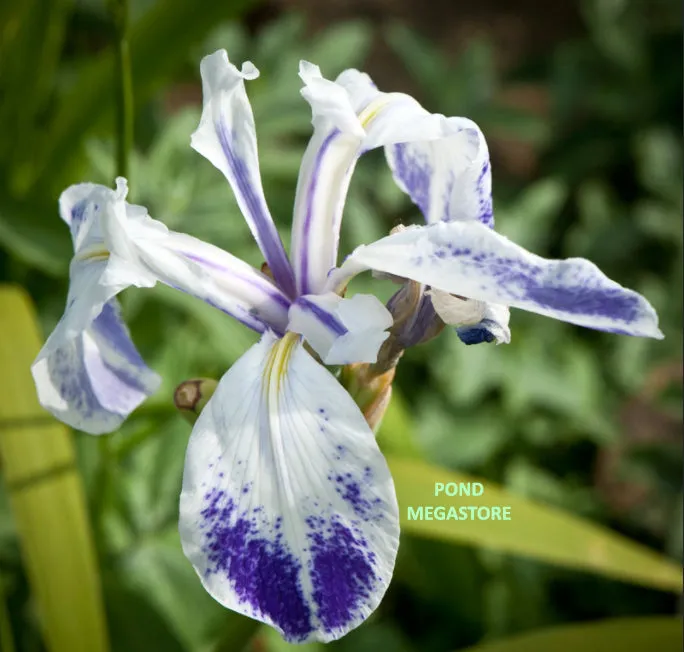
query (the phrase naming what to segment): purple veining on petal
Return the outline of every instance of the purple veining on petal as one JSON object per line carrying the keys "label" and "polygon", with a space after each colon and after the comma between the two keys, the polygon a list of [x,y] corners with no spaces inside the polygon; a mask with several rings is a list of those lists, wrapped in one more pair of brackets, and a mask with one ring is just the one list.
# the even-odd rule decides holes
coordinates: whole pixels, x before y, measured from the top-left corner
{"label": "purple veining on petal", "polygon": [[84,199],[74,205],[71,209],[71,218],[70,227],[73,232],[77,231],[79,226],[85,215],[85,211],[88,204],[88,201]]}
{"label": "purple veining on petal", "polygon": [[85,420],[91,419],[96,413],[102,409],[99,401],[93,390],[92,384],[85,367],[81,338],[78,337],[54,352],[48,360],[48,367],[50,378],[59,395],[67,404],[70,410],[77,413]]}
{"label": "purple veining on petal", "polygon": [[267,208],[263,200],[256,191],[250,178],[250,172],[244,161],[234,153],[227,127],[221,119],[217,125],[217,135],[239,192],[246,204],[249,217],[256,230],[258,243],[278,285],[289,296],[295,296],[294,273],[275,226]]}
{"label": "purple veining on petal", "polygon": [[420,209],[427,221],[430,208],[430,185],[432,170],[427,157],[420,157],[417,153],[409,154],[409,144],[398,144],[393,146],[395,155],[394,166],[394,173],[402,183],[412,200]]}
{"label": "purple veining on petal", "polygon": [[368,544],[358,530],[355,534],[349,527],[334,518],[328,525],[321,519],[310,525],[313,531],[308,535],[312,557],[310,570],[313,589],[313,598],[317,606],[316,614],[324,627],[329,630],[345,627],[351,620],[358,618],[360,609],[369,599],[379,579],[374,571],[375,555],[367,550]]}
{"label": "purple veining on petal", "polygon": [[349,331],[336,316],[323,309],[305,297],[299,297],[295,303],[304,310],[309,312],[328,329],[339,336],[345,335]]}
{"label": "purple veining on petal", "polygon": [[216,262],[188,252],[179,251],[180,254],[199,264],[225,273],[244,283],[252,286],[257,291],[266,295],[271,300],[287,310],[291,306],[291,301],[274,287],[269,287],[270,284],[266,281],[262,281],[258,277],[250,278],[238,272],[237,270],[227,267]]}
{"label": "purple veining on petal", "polygon": [[[259,316],[254,309],[248,310],[238,305],[232,306],[230,310],[207,297],[196,295],[190,295],[199,298],[209,305],[232,317],[249,328],[257,332],[262,333],[269,329],[273,330],[277,335],[281,336],[284,334],[282,330]],[[168,286],[185,293],[191,294],[179,286],[168,283]]]}
{"label": "purple veining on petal", "polygon": [[227,314],[246,326],[257,332],[262,333],[270,329],[280,337],[285,334],[283,330],[266,320],[253,308],[248,310],[238,306],[234,306],[230,311],[209,299],[205,298],[203,300],[209,305]]}
{"label": "purple veining on petal", "polygon": [[220,574],[228,579],[240,602],[249,606],[255,614],[267,617],[281,629],[288,641],[297,642],[305,640],[312,633],[311,611],[305,599],[300,580],[301,563],[284,542],[280,522],[276,521],[266,533],[257,509],[240,512],[235,502],[221,490],[214,489],[205,494],[206,507],[201,513],[206,541],[206,551],[208,563],[207,574]]}
{"label": "purple veining on petal", "polygon": [[603,288],[599,290],[581,285],[558,287],[539,285],[532,282],[526,291],[525,298],[532,301],[543,307],[558,310],[577,315],[601,315],[629,323],[638,319],[640,311],[640,297],[626,294],[624,290]]}
{"label": "purple veining on petal", "polygon": [[606,287],[602,278],[582,276],[583,271],[570,261],[561,261],[555,265],[555,277],[551,278],[541,266],[508,257],[500,257],[494,254],[481,252],[473,256],[469,248],[453,249],[451,255],[456,258],[461,257],[469,258],[475,271],[479,271],[482,275],[498,283],[501,288],[505,288],[512,300],[521,300],[530,301],[542,308],[554,310],[573,315],[602,316],[629,323],[639,320],[641,312],[642,299],[638,294],[620,287]]}
{"label": "purple veining on petal", "polygon": [[102,310],[93,323],[91,327],[95,332],[96,337],[100,336],[106,340],[112,348],[113,348],[132,365],[136,366],[145,367],[145,363],[137,350],[130,337],[128,330],[122,320],[118,303],[114,298],[103,305]]}
{"label": "purple veining on petal", "polygon": [[88,427],[89,422],[114,423],[126,416],[156,389],[156,376],[147,368],[132,344],[122,324],[115,325],[110,315],[94,325],[91,335],[95,338],[85,345],[85,334],[74,337],[50,354],[47,360],[47,368],[50,379],[57,392],[68,407],[68,411],[78,416],[79,425],[73,424],[73,419],[68,422],[76,427]]}
{"label": "purple veining on petal", "polygon": [[491,183],[488,184],[490,188],[488,190],[485,186],[485,181],[490,173],[490,162],[488,158],[483,164],[479,175],[477,181],[476,187],[479,200],[479,209],[478,220],[490,228],[494,228],[494,222],[493,207],[491,191]]}
{"label": "purple veining on petal", "polygon": [[333,141],[341,132],[337,129],[333,129],[326,137],[323,141],[317,153],[307,189],[305,202],[306,208],[302,233],[301,256],[300,276],[299,280],[300,294],[306,294],[310,292],[310,285],[308,276],[309,272],[309,264],[311,241],[311,230],[314,217],[314,202],[318,183],[319,171],[322,166],[327,151]]}

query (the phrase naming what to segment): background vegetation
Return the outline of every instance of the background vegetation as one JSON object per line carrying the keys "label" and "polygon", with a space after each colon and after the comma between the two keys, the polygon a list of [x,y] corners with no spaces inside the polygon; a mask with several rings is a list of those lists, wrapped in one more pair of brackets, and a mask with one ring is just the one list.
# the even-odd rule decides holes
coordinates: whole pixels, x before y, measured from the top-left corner
{"label": "background vegetation", "polygon": [[[406,354],[398,369],[394,399],[378,438],[391,461],[401,505],[431,503],[431,486],[449,473],[483,479],[490,503],[513,505],[513,521],[501,526],[405,523],[394,581],[379,610],[366,624],[329,648],[344,651],[448,652],[480,644],[482,650],[681,650],[681,630],[674,623],[682,553],[681,425],[682,397],[682,40],[679,3],[667,0],[593,0],[571,4],[578,25],[506,64],[499,41],[485,29],[463,38],[454,52],[439,46],[411,22],[398,21],[377,2],[358,6],[356,20],[315,25],[287,7],[238,0],[198,5],[180,0],[136,0],[130,7],[130,50],[135,111],[135,146],[129,172],[133,198],[170,227],[207,239],[258,265],[262,262],[227,185],[219,173],[188,147],[200,113],[199,59],[222,46],[235,61],[252,60],[262,73],[249,87],[259,140],[261,168],[268,200],[286,241],[299,162],[311,129],[309,107],[299,96],[298,59],[315,61],[329,78],[348,66],[366,69],[388,90],[409,90],[430,110],[473,118],[483,127],[492,148],[497,229],[542,256],[586,256],[620,282],[645,294],[658,310],[665,341],[612,336],[521,313],[513,313],[511,345],[466,347],[450,332]],[[0,280],[0,336],[0,473],[0,646],[4,652],[281,651],[289,649],[275,633],[226,611],[205,594],[181,551],[177,531],[177,503],[189,426],[172,410],[172,389],[185,378],[222,375],[256,337],[213,309],[163,287],[122,295],[126,319],[145,358],[164,378],[163,388],[110,437],[97,439],[56,426],[37,405],[27,366],[63,311],[71,244],[55,204],[61,189],[82,179],[112,185],[115,169],[117,7],[98,0],[8,0],[0,6]],[[397,224],[418,221],[416,210],[394,186],[380,152],[365,156],[353,180],[343,226],[343,250],[377,238]],[[367,278],[357,286],[387,296],[388,288]],[[393,65],[379,66],[378,47]],[[507,4],[492,2],[492,18]]]}

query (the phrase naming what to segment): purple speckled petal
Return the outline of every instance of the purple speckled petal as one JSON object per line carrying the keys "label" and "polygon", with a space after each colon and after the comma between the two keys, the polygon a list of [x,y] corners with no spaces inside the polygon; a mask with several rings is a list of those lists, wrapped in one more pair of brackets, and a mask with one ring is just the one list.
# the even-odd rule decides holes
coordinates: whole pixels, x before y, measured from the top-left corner
{"label": "purple speckled petal", "polygon": [[220,50],[203,58],[201,65],[203,89],[203,110],[199,127],[192,136],[191,146],[221,171],[229,182],[242,212],[280,288],[289,296],[294,296],[295,287],[293,271],[266,202],[261,181],[258,160],[256,134],[252,110],[245,90],[244,81],[256,78],[260,72],[249,62],[245,62],[240,72],[230,61],[225,50]]}
{"label": "purple speckled petal", "polygon": [[224,606],[273,626],[290,642],[335,640],[363,622],[378,605],[391,579],[398,545],[398,509],[390,472],[371,431],[353,400],[324,367],[316,363],[293,333],[279,341],[268,332],[223,376],[215,393],[195,424],[188,446],[180,504],[180,531],[183,548],[208,592]]}
{"label": "purple speckled petal", "polygon": [[52,337],[31,367],[41,404],[57,418],[74,428],[94,434],[107,433],[117,429],[128,415],[146,398],[156,391],[160,383],[160,377],[146,366],[132,342],[126,326],[121,319],[117,302],[113,298],[103,306],[102,311],[86,329],[72,337],[59,337],[65,330],[56,329],[57,337]]}
{"label": "purple speckled petal", "polygon": [[392,324],[392,316],[375,296],[358,294],[346,300],[331,292],[323,295],[302,295],[292,305],[289,312],[288,331],[302,334],[307,341],[325,364],[337,365],[361,362],[373,363],[377,361],[377,357],[380,347],[390,334],[386,331]]}
{"label": "purple speckled petal", "polygon": [[585,259],[547,260],[529,252],[478,222],[439,222],[423,227],[412,227],[384,238],[370,245],[357,248],[329,278],[330,289],[346,284],[350,277],[366,269],[372,269],[417,281],[448,293],[495,304],[520,308],[579,325],[615,333],[662,338],[655,311],[645,298],[607,278],[594,264]]}
{"label": "purple speckled petal", "polygon": [[491,171],[488,150],[484,136],[474,123],[464,118],[447,118],[446,123],[450,128],[441,139],[417,141],[395,144],[385,148],[386,157],[396,183],[412,200],[419,207],[428,223],[439,221],[479,221],[492,228],[494,224],[491,190]]}
{"label": "purple speckled petal", "polygon": [[[405,94],[379,92],[368,76],[355,70],[346,70],[334,82],[323,78],[317,66],[302,61],[299,74],[305,83],[302,94],[312,107],[314,134],[304,155],[297,184],[292,235],[292,256],[299,294],[319,293],[325,285],[328,272],[336,265],[342,212],[352,173],[359,157],[365,152],[377,147],[416,142],[420,143],[448,141],[448,147],[460,153],[458,159],[463,166],[472,165],[486,146],[477,125],[468,120],[429,113],[412,98]],[[453,176],[459,172],[453,162],[448,171]],[[490,178],[485,174],[480,185],[484,188]]]}

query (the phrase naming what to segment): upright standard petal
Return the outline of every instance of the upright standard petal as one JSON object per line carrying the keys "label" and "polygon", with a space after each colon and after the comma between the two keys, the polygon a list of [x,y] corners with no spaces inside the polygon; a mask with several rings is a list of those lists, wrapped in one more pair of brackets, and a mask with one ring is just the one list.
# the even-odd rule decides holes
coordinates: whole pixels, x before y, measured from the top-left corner
{"label": "upright standard petal", "polygon": [[615,333],[662,338],[655,311],[645,298],[607,278],[594,264],[585,259],[547,260],[533,254],[477,222],[440,222],[423,227],[413,227],[386,237],[370,245],[360,247],[352,253],[341,267],[329,276],[330,289],[346,284],[350,277],[366,269],[373,269],[418,281],[439,290],[467,298],[524,309],[575,324]]}
{"label": "upright standard petal", "polygon": [[298,298],[290,307],[288,331],[301,334],[325,364],[334,365],[350,364],[359,362],[372,363],[376,362],[379,348],[389,335],[387,330],[392,324],[392,315],[378,299],[371,295],[358,294],[349,299],[344,299],[333,292],[322,295],[305,295]]}
{"label": "upright standard petal", "polygon": [[203,90],[203,110],[199,127],[192,135],[191,144],[194,149],[205,157],[222,172],[231,185],[239,206],[278,284],[287,295],[294,296],[295,290],[293,271],[265,200],[259,169],[255,127],[251,107],[245,90],[244,81],[258,78],[259,72],[251,62],[244,63],[240,72],[230,61],[224,49],[202,58],[201,71]]}
{"label": "upright standard petal", "polygon": [[[479,136],[464,139],[462,134],[434,141],[399,143],[385,148],[385,155],[397,185],[405,192],[420,209],[428,223],[440,221],[478,221],[493,229],[494,225],[490,158],[484,135],[478,130]],[[459,338],[466,344],[475,344],[485,342],[507,343],[511,340],[508,326],[509,310],[504,306],[482,302],[464,301],[444,293],[433,295],[433,302],[438,313],[446,323],[457,325],[456,331]],[[480,320],[472,323],[456,322],[457,314],[464,311],[482,313]]]}
{"label": "upright standard petal", "polygon": [[61,326],[58,327],[41,351],[31,368],[40,403],[57,418],[72,427],[93,434],[103,434],[117,429],[128,415],[146,398],[156,391],[160,383],[160,377],[146,366],[132,342],[128,330],[121,319],[117,302],[113,299],[105,303],[99,314],[88,327],[71,337],[60,337]]}
{"label": "upright standard petal", "polygon": [[292,238],[292,256],[299,294],[319,293],[325,285],[328,272],[336,265],[342,211],[352,173],[357,160],[364,152],[377,147],[409,142],[424,142],[449,139],[452,147],[462,152],[463,165],[468,166],[481,152],[481,134],[476,124],[463,118],[446,118],[442,115],[429,113],[410,97],[400,93],[383,93],[377,90],[368,76],[355,70],[346,70],[333,82],[323,78],[317,66],[302,61],[300,75],[305,84],[302,94],[312,107],[314,133],[303,158],[296,190]]}
{"label": "upright standard petal", "polygon": [[428,223],[440,221],[478,221],[492,228],[494,224],[491,183],[491,170],[488,149],[484,136],[474,123],[464,118],[447,118],[454,132],[439,139],[397,143],[385,148],[386,158],[396,183],[420,209]]}
{"label": "upright standard petal", "polygon": [[188,446],[180,504],[180,530],[183,549],[209,593],[224,606],[274,626],[289,642],[330,641],[342,636],[365,620],[379,603],[389,583],[398,547],[398,509],[390,472],[371,431],[353,400],[326,369],[313,360],[293,333],[279,341],[268,332],[222,378],[217,389],[195,424]]}

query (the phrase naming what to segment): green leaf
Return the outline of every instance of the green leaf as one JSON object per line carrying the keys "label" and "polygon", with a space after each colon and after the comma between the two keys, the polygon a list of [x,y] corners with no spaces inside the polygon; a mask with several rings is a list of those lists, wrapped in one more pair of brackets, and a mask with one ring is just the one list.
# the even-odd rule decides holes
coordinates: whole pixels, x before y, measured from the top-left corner
{"label": "green leaf", "polygon": [[174,524],[174,528],[162,537],[158,536],[151,538],[138,547],[127,557],[124,568],[125,575],[132,584],[145,594],[187,649],[197,649],[202,645],[207,645],[221,622],[235,614],[226,610],[207,593],[190,563],[183,554],[177,528]]}
{"label": "green leaf", "polygon": [[435,397],[427,397],[420,405],[419,427],[420,443],[429,452],[429,456],[445,465],[463,468],[475,467],[485,463],[498,453],[507,442],[509,437],[510,425],[506,423],[506,415],[497,409],[467,413],[447,411]]}
{"label": "green leaf", "polygon": [[423,90],[431,94],[430,99],[434,101],[439,98],[438,89],[444,86],[444,80],[450,78],[448,67],[445,59],[434,45],[401,23],[392,23],[384,31],[384,36],[389,46],[400,59],[410,74],[421,86]]}
{"label": "green leaf", "polygon": [[414,456],[421,457],[420,449],[415,440],[412,427],[410,426],[411,420],[409,410],[403,397],[395,385],[392,389],[392,398],[383,418],[377,434],[377,440],[383,451],[405,456]]}
{"label": "green leaf", "polygon": [[108,619],[111,623],[113,652],[146,652],[150,650],[164,650],[164,652],[185,652],[185,648],[174,634],[165,620],[154,607],[144,592],[130,586],[119,578],[112,577],[105,582],[105,591]]}
{"label": "green leaf", "polygon": [[547,244],[549,228],[557,216],[567,198],[568,192],[567,186],[563,181],[552,178],[547,178],[533,184],[520,194],[513,205],[505,206],[497,212],[497,231],[509,238],[521,246],[540,253]]}
{"label": "green leaf", "polygon": [[325,648],[322,643],[294,644],[287,643],[275,629],[267,626],[262,626],[259,632],[257,649],[261,649],[265,652],[323,652]]}
{"label": "green leaf", "polygon": [[41,345],[34,312],[28,297],[20,288],[0,285],[0,394],[3,398],[0,408],[0,462],[7,487],[24,563],[39,613],[46,646],[53,652],[106,652],[108,648],[100,590],[100,582],[81,480],[75,467],[75,451],[70,431],[44,411],[38,403],[30,367]]}
{"label": "green leaf", "polygon": [[636,617],[607,620],[596,623],[555,627],[469,648],[463,652],[527,652],[539,650],[546,652],[603,652],[617,650],[621,652],[676,652],[682,649],[681,618],[667,617]]}
{"label": "green leaf", "polygon": [[[136,25],[132,26],[130,42],[134,98],[138,106],[150,98],[163,82],[185,59],[188,47],[202,39],[217,23],[240,15],[250,4],[250,0],[208,3],[199,10],[197,6],[184,0],[167,0],[155,4]],[[32,176],[22,182],[28,187],[59,167],[64,167],[78,152],[76,144],[84,133],[102,119],[112,115],[114,104],[111,90],[114,86],[115,67],[111,47],[83,68],[75,85],[61,102],[43,145],[33,153]],[[111,96],[113,101],[102,100]]]}
{"label": "green leaf", "polygon": [[67,228],[58,217],[56,198],[53,204],[45,205],[18,204],[5,199],[0,206],[0,245],[20,261],[51,276],[58,277],[66,276],[70,259],[73,254]]}
{"label": "green leaf", "polygon": [[[681,568],[672,561],[645,547],[591,522],[511,493],[492,483],[414,460],[392,457],[388,459],[393,476],[399,503],[402,529],[411,534],[469,545],[474,545],[532,558],[577,570],[588,571],[644,586],[680,593],[682,586]],[[510,520],[408,520],[408,508],[437,505],[447,507],[471,506],[481,507],[510,506]],[[435,483],[470,483],[480,481],[485,487],[481,496],[435,496]]]}
{"label": "green leaf", "polygon": [[320,35],[308,48],[307,56],[320,67],[324,74],[330,78],[340,73],[344,68],[355,67],[361,67],[366,58],[372,40],[372,27],[365,21],[349,21],[329,28]]}

